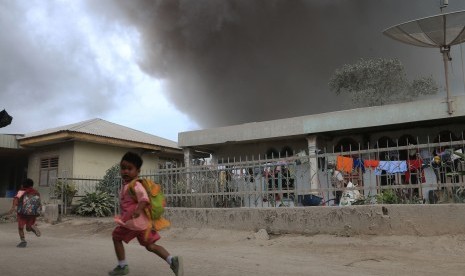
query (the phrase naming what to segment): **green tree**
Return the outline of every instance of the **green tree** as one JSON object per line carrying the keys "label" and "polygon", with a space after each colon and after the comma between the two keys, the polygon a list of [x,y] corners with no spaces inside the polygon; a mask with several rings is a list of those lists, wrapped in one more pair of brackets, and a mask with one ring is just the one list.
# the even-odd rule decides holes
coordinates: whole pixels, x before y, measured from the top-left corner
{"label": "green tree", "polygon": [[116,164],[107,170],[105,175],[101,181],[97,184],[97,191],[104,192],[105,192],[111,195],[116,195],[118,186],[119,186],[120,182],[120,168],[119,164]]}
{"label": "green tree", "polygon": [[435,95],[438,91],[438,86],[432,77],[422,77],[411,82],[407,79],[404,67],[398,59],[391,59],[375,58],[373,59],[361,59],[355,64],[347,64],[336,70],[330,79],[329,84],[330,89],[339,95],[343,92],[350,94],[351,101],[355,107],[380,105],[410,101],[414,100],[423,95]]}

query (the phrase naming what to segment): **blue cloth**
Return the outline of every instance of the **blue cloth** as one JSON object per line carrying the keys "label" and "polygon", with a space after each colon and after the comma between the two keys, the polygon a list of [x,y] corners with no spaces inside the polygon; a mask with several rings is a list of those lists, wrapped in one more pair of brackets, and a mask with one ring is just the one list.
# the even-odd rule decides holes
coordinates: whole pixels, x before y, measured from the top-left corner
{"label": "blue cloth", "polygon": [[362,173],[365,173],[365,169],[364,162],[363,160],[358,158],[354,158],[353,161],[353,168],[355,169],[359,167],[362,169]]}
{"label": "blue cloth", "polygon": [[386,173],[391,174],[406,172],[407,170],[407,162],[405,161],[380,161],[380,162],[377,168],[375,168],[374,174],[377,175],[381,175],[382,171],[386,171]]}

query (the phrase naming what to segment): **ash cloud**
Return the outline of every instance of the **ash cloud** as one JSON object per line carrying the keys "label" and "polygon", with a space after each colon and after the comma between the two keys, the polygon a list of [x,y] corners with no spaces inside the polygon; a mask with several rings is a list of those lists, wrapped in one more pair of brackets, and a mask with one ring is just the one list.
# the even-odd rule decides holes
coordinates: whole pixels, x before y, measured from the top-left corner
{"label": "ash cloud", "polygon": [[[319,113],[347,108],[347,99],[330,92],[327,84],[332,73],[344,64],[353,63],[363,57],[398,57],[405,66],[409,77],[414,78],[424,75],[432,75],[442,85],[444,77],[441,57],[438,49],[428,49],[402,44],[383,35],[382,31],[391,26],[407,21],[440,13],[438,0],[378,0],[325,1],[321,0],[296,1],[280,0],[157,0],[112,1],[90,1],[89,4],[93,11],[109,20],[134,26],[140,33],[143,47],[139,65],[147,73],[168,83],[166,94],[178,109],[189,115],[203,127],[212,127]],[[463,92],[459,50],[455,46],[452,50],[453,60],[452,88]],[[465,9],[465,3],[450,1],[449,6],[444,12]]]}

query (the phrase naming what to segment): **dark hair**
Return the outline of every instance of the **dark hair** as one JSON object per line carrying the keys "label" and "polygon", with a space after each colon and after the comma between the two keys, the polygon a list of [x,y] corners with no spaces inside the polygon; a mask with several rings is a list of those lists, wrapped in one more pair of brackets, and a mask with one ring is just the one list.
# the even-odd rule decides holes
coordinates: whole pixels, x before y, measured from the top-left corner
{"label": "dark hair", "polygon": [[23,180],[22,185],[24,188],[28,188],[33,186],[34,184],[33,180],[29,178],[27,178]]}
{"label": "dark hair", "polygon": [[138,169],[140,169],[143,163],[143,161],[141,157],[136,153],[128,151],[122,158],[121,161],[126,161],[133,164]]}

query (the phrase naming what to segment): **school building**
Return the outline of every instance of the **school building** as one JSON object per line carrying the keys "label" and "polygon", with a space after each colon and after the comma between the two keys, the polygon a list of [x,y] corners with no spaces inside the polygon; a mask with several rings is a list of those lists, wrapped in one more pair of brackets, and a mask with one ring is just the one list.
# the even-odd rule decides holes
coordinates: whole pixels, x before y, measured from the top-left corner
{"label": "school building", "polygon": [[[447,155],[456,161],[449,167],[451,160],[447,160],[443,150],[463,152],[464,145],[465,117],[465,96],[452,97],[452,113],[449,112],[447,102],[441,98],[437,98],[380,106],[353,109],[284,119],[250,123],[195,131],[181,132],[178,137],[178,146],[183,149],[186,167],[195,169],[196,161],[193,155],[200,153],[211,153],[211,163],[227,173],[223,176],[219,173],[220,188],[214,187],[209,193],[216,194],[220,193],[219,197],[233,196],[240,206],[270,206],[270,194],[279,193],[282,200],[291,193],[296,193],[300,196],[311,194],[322,196],[325,200],[337,197],[335,189],[339,188],[343,191],[345,187],[337,183],[334,173],[338,168],[342,176],[343,185],[351,181],[364,196],[380,193],[381,186],[392,185],[418,184],[422,191],[409,186],[423,202],[428,202],[429,191],[437,189],[438,183],[442,184],[463,182],[462,177],[456,177],[463,169],[463,160],[456,155]],[[443,156],[438,169],[431,162],[435,156]],[[378,164],[374,167],[364,167],[365,160],[371,160]],[[343,169],[341,159],[352,163],[350,169]],[[200,188],[197,183],[192,183],[193,188],[208,193],[206,188]],[[390,168],[378,168],[380,160],[383,165],[398,166]],[[355,163],[362,161],[360,167],[353,167]],[[420,159],[422,164],[413,168],[413,163],[417,164]],[[296,197],[290,200],[298,203]],[[413,176],[417,177],[413,182]]]}

